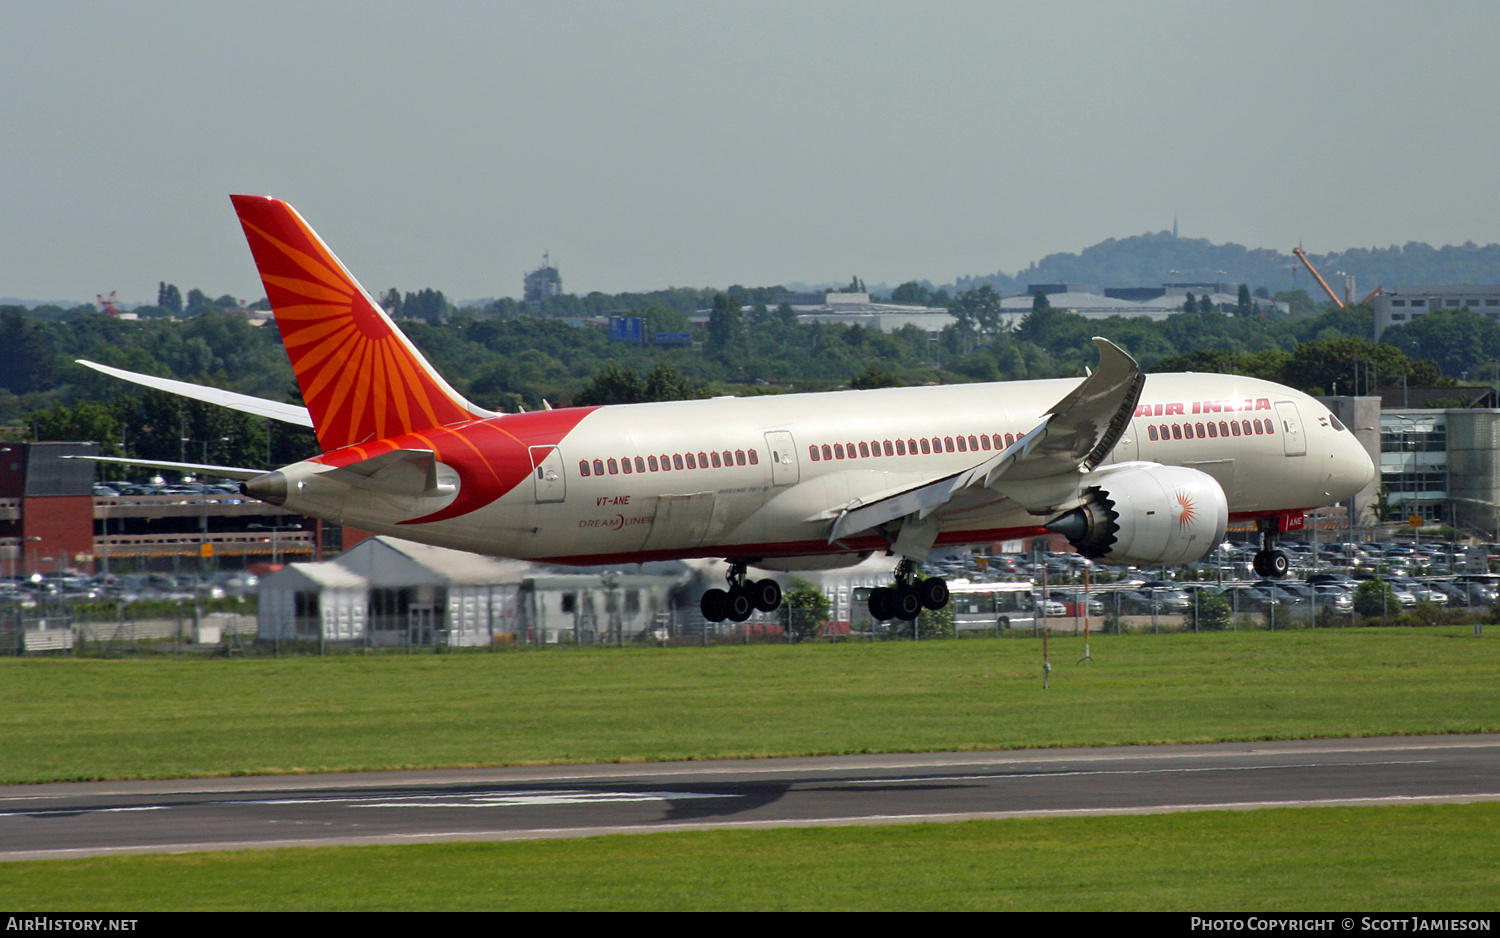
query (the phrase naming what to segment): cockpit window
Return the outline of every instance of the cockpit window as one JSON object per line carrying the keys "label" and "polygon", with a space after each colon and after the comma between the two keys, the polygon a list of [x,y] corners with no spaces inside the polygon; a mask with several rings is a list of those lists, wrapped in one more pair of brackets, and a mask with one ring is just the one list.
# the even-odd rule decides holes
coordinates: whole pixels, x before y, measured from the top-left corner
{"label": "cockpit window", "polygon": [[1335,430],[1342,431],[1346,429],[1336,416],[1330,413],[1330,422]]}

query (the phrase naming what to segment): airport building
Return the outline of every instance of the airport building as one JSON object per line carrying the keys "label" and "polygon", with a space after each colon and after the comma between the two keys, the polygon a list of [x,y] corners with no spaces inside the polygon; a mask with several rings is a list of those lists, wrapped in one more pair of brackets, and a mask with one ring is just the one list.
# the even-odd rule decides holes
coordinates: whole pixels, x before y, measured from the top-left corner
{"label": "airport building", "polygon": [[0,444],[0,576],[24,576],[70,572],[109,573],[179,570],[192,572],[200,567],[241,568],[253,563],[313,558],[321,548],[339,549],[342,532],[338,525],[325,525],[231,491],[196,491],[183,487],[141,494],[95,492],[95,462],[75,457],[98,454],[96,443],[35,442]]}
{"label": "airport building", "polygon": [[1460,284],[1456,285],[1419,285],[1397,286],[1385,291],[1373,298],[1375,341],[1379,341],[1386,328],[1405,324],[1432,310],[1465,308],[1493,320],[1500,321],[1500,284]]}

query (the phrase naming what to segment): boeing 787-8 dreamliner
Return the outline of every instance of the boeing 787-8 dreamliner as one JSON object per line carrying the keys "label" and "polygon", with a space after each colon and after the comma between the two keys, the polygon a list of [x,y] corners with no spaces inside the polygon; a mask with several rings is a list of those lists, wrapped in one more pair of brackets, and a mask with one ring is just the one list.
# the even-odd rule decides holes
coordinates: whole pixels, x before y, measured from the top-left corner
{"label": "boeing 787-8 dreamliner", "polygon": [[1316,399],[1275,383],[1227,374],[1143,374],[1128,353],[1098,337],[1099,367],[1084,378],[768,396],[495,413],[468,401],[443,380],[290,204],[270,197],[232,196],[301,390],[305,408],[92,365],[119,377],[314,429],[323,454],[276,470],[149,463],[207,470],[242,480],[245,494],[314,517],[436,545],[507,557],[585,566],[708,556],[730,561],[727,589],[708,590],[701,605],[707,619],[741,621],[782,601],[776,580],[746,580],[747,565],[786,571],[850,565],[878,550],[900,556],[892,587],[874,591],[869,604],[876,619],[907,618],[948,601],[941,578],[917,579],[914,568],[931,550],[1058,531],[1084,556],[1112,563],[1179,564],[1199,560],[1219,544],[1231,519],[1260,521],[1264,541],[1254,565],[1262,575],[1283,575],[1287,559],[1273,544],[1279,520],[1350,498],[1372,479],[1375,467],[1352,433]]}

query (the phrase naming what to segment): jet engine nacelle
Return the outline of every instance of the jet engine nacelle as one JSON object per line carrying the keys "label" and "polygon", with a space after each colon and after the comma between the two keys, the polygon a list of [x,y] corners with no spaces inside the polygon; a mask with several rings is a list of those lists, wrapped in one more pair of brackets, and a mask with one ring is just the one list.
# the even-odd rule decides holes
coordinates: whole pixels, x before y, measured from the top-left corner
{"label": "jet engine nacelle", "polygon": [[1112,472],[1087,490],[1087,502],[1046,525],[1047,529],[1063,534],[1074,548],[1087,557],[1108,562],[1148,565],[1174,565],[1197,561],[1213,550],[1224,538],[1228,520],[1227,498],[1218,482],[1208,474],[1190,468],[1154,465]]}

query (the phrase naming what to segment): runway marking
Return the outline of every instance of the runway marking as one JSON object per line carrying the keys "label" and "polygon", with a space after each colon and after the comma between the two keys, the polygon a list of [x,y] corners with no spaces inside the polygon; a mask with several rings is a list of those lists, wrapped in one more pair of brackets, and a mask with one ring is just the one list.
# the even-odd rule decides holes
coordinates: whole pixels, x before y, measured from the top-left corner
{"label": "runway marking", "polygon": [[895,776],[875,779],[843,780],[844,784],[856,785],[867,784],[896,784],[912,782],[1055,778],[1075,776],[1137,775],[1176,774],[1308,768],[1354,767],[1401,765],[1435,764],[1437,760],[1395,760],[1364,762],[1304,763],[1272,764],[1240,766],[1194,767],[1129,770],[1125,769],[1071,770],[1025,773],[1005,773],[941,776],[919,776],[907,777]]}
{"label": "runway marking", "polygon": [[0,817],[38,817],[54,815],[76,815],[81,814],[125,812],[136,812],[166,810],[175,806],[167,805],[154,805],[152,806],[133,806],[106,808],[63,808],[26,810],[20,811],[0,812]]}
{"label": "runway marking", "polygon": [[539,789],[515,791],[468,793],[435,799],[432,794],[379,796],[367,798],[320,797],[287,799],[257,799],[218,803],[252,805],[344,804],[357,808],[461,808],[526,807],[544,805],[647,802],[745,797],[739,794],[662,791],[624,792],[597,792],[582,790]]}

